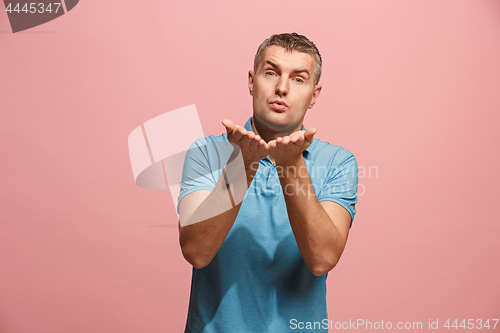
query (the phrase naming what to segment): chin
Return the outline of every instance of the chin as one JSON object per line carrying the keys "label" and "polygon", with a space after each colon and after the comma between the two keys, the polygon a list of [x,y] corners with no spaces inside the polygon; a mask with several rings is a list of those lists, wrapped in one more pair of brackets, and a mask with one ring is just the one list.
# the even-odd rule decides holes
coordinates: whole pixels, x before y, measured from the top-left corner
{"label": "chin", "polygon": [[289,125],[288,119],[287,118],[280,115],[271,115],[273,116],[269,116],[264,119],[263,118],[264,122],[270,126],[285,126]]}

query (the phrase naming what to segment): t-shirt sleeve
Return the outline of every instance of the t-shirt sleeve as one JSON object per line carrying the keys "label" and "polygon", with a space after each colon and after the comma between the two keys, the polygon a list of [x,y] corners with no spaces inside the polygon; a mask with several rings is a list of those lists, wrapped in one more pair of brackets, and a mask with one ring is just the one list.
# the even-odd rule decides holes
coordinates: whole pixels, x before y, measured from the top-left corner
{"label": "t-shirt sleeve", "polygon": [[351,225],[356,212],[355,205],[357,201],[358,169],[357,161],[352,153],[346,150],[342,150],[337,153],[329,170],[326,182],[324,183],[323,187],[318,196],[318,201],[331,201],[337,203],[346,209],[351,214]]}
{"label": "t-shirt sleeve", "polygon": [[[181,199],[188,194],[198,190],[207,190],[212,191],[217,183],[218,178],[215,178],[213,164],[210,154],[211,149],[207,143],[206,138],[198,138],[190,147],[186,154],[183,166],[182,178],[179,184],[180,190],[178,199],[178,203],[180,203]],[[176,208],[179,209],[179,204]]]}

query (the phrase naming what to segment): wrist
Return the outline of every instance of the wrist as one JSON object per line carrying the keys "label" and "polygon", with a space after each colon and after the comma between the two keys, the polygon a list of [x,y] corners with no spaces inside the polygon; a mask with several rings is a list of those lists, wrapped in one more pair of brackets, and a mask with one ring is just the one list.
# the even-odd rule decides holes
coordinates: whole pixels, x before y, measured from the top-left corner
{"label": "wrist", "polygon": [[298,168],[302,166],[305,166],[305,162],[301,153],[299,155],[293,158],[290,158],[286,160],[275,160],[276,166],[276,167],[285,168],[283,169],[290,168],[288,169]]}
{"label": "wrist", "polygon": [[244,164],[247,181],[248,186],[250,186],[250,184],[252,181],[258,169],[260,162],[261,161],[252,161],[250,162],[245,162]]}
{"label": "wrist", "polygon": [[287,181],[294,180],[303,176],[308,175],[306,165],[301,153],[296,159],[285,161],[276,161],[276,168],[280,181]]}

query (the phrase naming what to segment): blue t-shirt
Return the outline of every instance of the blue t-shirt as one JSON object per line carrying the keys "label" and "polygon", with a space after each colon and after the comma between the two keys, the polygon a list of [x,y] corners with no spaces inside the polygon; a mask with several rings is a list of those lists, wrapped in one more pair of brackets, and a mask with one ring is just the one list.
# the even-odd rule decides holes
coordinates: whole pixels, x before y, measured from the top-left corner
{"label": "blue t-shirt", "polygon": [[[262,160],[244,199],[236,219],[222,246],[209,265],[201,269],[193,268],[189,310],[185,332],[294,332],[293,326],[299,322],[322,323],[316,325],[317,330],[306,330],[310,332],[327,332],[326,285],[327,274],[315,277],[308,269],[299,251],[288,217],[283,193],[275,165],[268,157]],[[316,139],[302,154],[318,201],[335,201],[351,214],[351,224],[356,211],[358,174],[357,163],[352,153],[340,147]],[[233,150],[225,134],[198,139],[191,147],[186,156],[180,188],[179,202],[185,195],[198,190],[213,190]],[[252,132],[251,117],[244,126]]]}

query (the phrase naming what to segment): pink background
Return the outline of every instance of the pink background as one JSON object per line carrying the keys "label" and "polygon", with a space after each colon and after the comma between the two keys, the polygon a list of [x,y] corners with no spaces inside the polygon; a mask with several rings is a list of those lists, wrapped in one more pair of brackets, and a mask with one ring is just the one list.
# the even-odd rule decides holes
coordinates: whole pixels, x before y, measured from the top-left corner
{"label": "pink background", "polygon": [[180,253],[174,208],[168,191],[141,189],[133,182],[126,137],[136,127],[159,114],[195,103],[206,135],[222,133],[221,119],[229,118],[242,125],[251,114],[251,100],[247,88],[247,74],[259,43],[273,33],[296,31],[314,40],[324,59],[322,96],[306,117],[305,126],[319,128],[317,137],[352,151],[363,169],[358,209],[344,256],[328,278],[328,310],[330,319],[340,322],[359,319],[400,322],[439,320],[440,331],[446,319],[500,319],[500,215],[498,199],[500,161],[498,128],[500,119],[500,0],[410,1],[406,0],[338,1],[255,1],[250,2],[210,1],[156,1],[140,2],[82,0],[72,11],[58,19],[22,33],[12,34],[5,11],[0,10],[0,95],[2,127],[0,137],[2,158],[0,180],[0,333],[35,332],[182,332],[187,314],[191,269]]}

